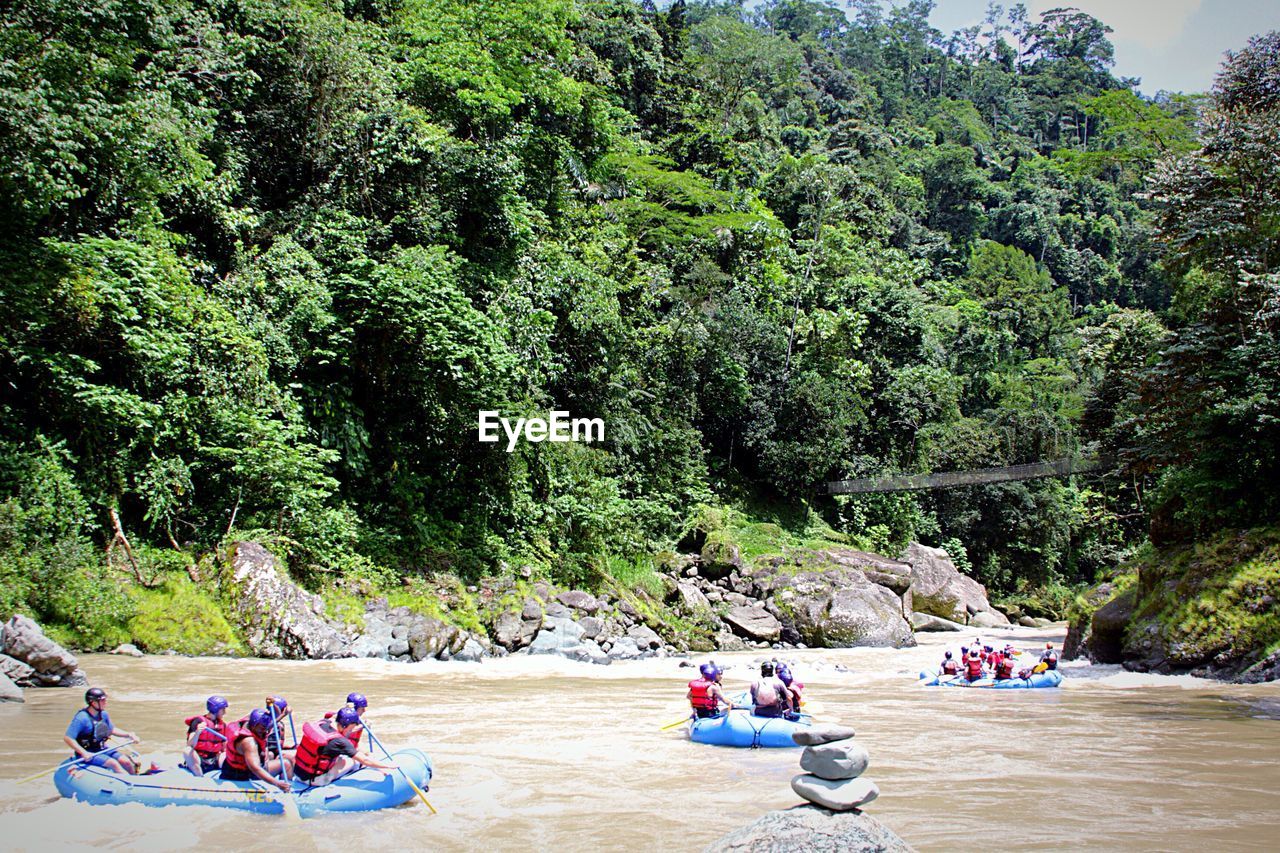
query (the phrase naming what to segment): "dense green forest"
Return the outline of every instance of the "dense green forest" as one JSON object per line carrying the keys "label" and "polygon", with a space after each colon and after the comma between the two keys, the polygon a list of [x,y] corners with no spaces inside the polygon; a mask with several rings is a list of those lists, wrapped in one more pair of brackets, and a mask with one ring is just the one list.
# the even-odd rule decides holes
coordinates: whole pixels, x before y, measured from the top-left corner
{"label": "dense green forest", "polygon": [[[976,577],[1004,595],[1081,584],[1127,557],[1147,538],[1172,542],[1280,518],[1280,36],[1259,36],[1229,58],[1211,94],[1140,96],[1134,80],[1116,78],[1106,23],[1068,7],[1039,16],[993,6],[984,25],[947,35],[929,27],[929,0],[884,9],[877,1],[643,4],[619,0],[0,0],[0,610],[24,609],[86,635],[134,607],[120,583],[185,568],[230,536],[267,540],[313,588],[347,577],[383,587],[432,571],[468,578],[528,566],[566,584],[645,572],[653,554],[675,546],[708,506],[780,523],[796,537],[814,529],[894,556],[910,539],[947,547]],[[834,499],[818,494],[824,480],[888,473],[949,471],[1075,456],[1115,459],[1109,476]],[[602,444],[481,444],[477,411],[544,416],[552,407],[606,422]],[[103,563],[115,513],[137,551],[137,570]]]}

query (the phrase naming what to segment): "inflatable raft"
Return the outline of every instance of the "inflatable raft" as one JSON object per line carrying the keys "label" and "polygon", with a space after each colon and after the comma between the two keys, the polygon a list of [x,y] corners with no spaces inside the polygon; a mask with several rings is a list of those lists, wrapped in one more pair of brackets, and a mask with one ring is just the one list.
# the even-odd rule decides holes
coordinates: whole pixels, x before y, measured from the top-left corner
{"label": "inflatable raft", "polygon": [[[77,765],[69,768],[69,760],[54,773],[54,784],[62,796],[97,805],[128,803],[140,803],[148,806],[195,805],[231,808],[266,814],[283,813],[282,797],[294,797],[300,816],[306,818],[329,812],[353,812],[377,810],[401,805],[417,796],[400,772],[392,771],[385,777],[377,770],[365,768],[347,775],[328,785],[314,787],[295,781],[290,795],[260,781],[222,781],[216,774],[197,778],[184,769],[165,770],[146,776],[122,776],[100,768]],[[392,758],[424,792],[432,776],[432,766],[426,754],[415,748],[395,752]]]}
{"label": "inflatable raft", "polygon": [[759,717],[745,709],[736,709],[715,717],[690,720],[689,737],[695,742],[715,745],[752,748],[781,748],[798,746],[792,738],[792,732],[812,726],[812,719],[806,715],[795,721],[779,717]]}
{"label": "inflatable raft", "polygon": [[962,676],[942,676],[933,673],[921,672],[919,683],[923,686],[943,686],[967,688],[1012,689],[1047,688],[1058,687],[1062,681],[1062,675],[1056,669],[1034,674],[1026,678],[1015,678],[1000,680],[987,677],[970,682]]}

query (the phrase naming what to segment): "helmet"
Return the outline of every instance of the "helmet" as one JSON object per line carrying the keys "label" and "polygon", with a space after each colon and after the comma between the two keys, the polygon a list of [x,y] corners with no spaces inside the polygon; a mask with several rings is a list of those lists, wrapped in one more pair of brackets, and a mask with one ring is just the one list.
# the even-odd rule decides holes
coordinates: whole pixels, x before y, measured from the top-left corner
{"label": "helmet", "polygon": [[360,722],[359,714],[352,708],[348,708],[344,707],[337,712],[335,717],[336,721],[339,726],[346,726]]}
{"label": "helmet", "polygon": [[269,711],[259,708],[252,711],[247,720],[247,725],[252,728],[257,727],[266,728],[270,728],[272,724],[272,717]]}
{"label": "helmet", "polygon": [[287,699],[281,696],[267,696],[268,710],[273,706],[277,714],[277,715],[285,711],[288,707]]}
{"label": "helmet", "polygon": [[988,645],[984,645],[986,646],[983,646],[983,651],[988,652],[994,651],[993,650],[992,646]]}
{"label": "helmet", "polygon": [[968,646],[962,646],[960,649],[961,655],[964,656],[968,654],[969,648]]}
{"label": "helmet", "polygon": [[705,680],[714,681],[717,671],[715,665],[712,663],[705,663],[700,666],[700,673]]}
{"label": "helmet", "polygon": [[946,650],[944,654],[944,659],[950,659],[954,656],[950,650]]}
{"label": "helmet", "polygon": [[783,683],[789,686],[792,682],[793,678],[786,664],[779,664],[776,670],[779,679],[783,681]]}
{"label": "helmet", "polygon": [[229,703],[223,696],[215,695],[208,698],[206,704],[206,708],[210,714],[216,714],[228,707]]}
{"label": "helmet", "polygon": [[1046,649],[1050,649],[1054,648],[1054,644],[1051,642],[1047,642],[1045,646]]}
{"label": "helmet", "polygon": [[97,700],[108,698],[106,691],[98,687],[92,687],[85,692],[85,700],[86,704],[90,703]]}
{"label": "helmet", "polygon": [[762,676],[772,676],[774,673],[774,666],[772,661],[766,661],[761,664],[761,669],[760,671]]}
{"label": "helmet", "polygon": [[346,702],[357,709],[368,707],[368,701],[364,694],[354,692],[348,694]]}

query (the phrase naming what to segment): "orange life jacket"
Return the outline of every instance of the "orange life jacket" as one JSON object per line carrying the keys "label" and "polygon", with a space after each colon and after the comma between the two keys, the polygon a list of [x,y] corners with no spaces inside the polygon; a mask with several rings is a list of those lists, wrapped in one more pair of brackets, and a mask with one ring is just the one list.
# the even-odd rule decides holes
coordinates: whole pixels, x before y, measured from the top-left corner
{"label": "orange life jacket", "polygon": [[719,700],[710,695],[710,689],[715,683],[702,678],[698,678],[688,683],[690,694],[690,700],[692,707],[696,709],[714,711],[718,709]]}
{"label": "orange life jacket", "polygon": [[[184,721],[189,730],[193,722],[203,719],[206,724],[199,730],[199,735],[194,745],[195,752],[203,759],[212,760],[225,751],[232,724],[224,720],[215,720],[208,714],[187,717]],[[221,738],[216,735],[221,734]]]}

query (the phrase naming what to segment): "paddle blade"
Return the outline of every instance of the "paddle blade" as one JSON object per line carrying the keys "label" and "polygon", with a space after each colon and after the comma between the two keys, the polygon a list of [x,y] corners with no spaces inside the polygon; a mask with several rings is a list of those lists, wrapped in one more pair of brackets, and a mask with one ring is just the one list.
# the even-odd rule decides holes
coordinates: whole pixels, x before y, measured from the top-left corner
{"label": "paddle blade", "polygon": [[301,821],[301,817],[297,803],[292,795],[282,792],[279,798],[283,808],[283,813],[287,822],[292,823]]}
{"label": "paddle blade", "polygon": [[670,724],[661,727],[660,731],[665,731],[688,722],[690,718],[686,716]]}

